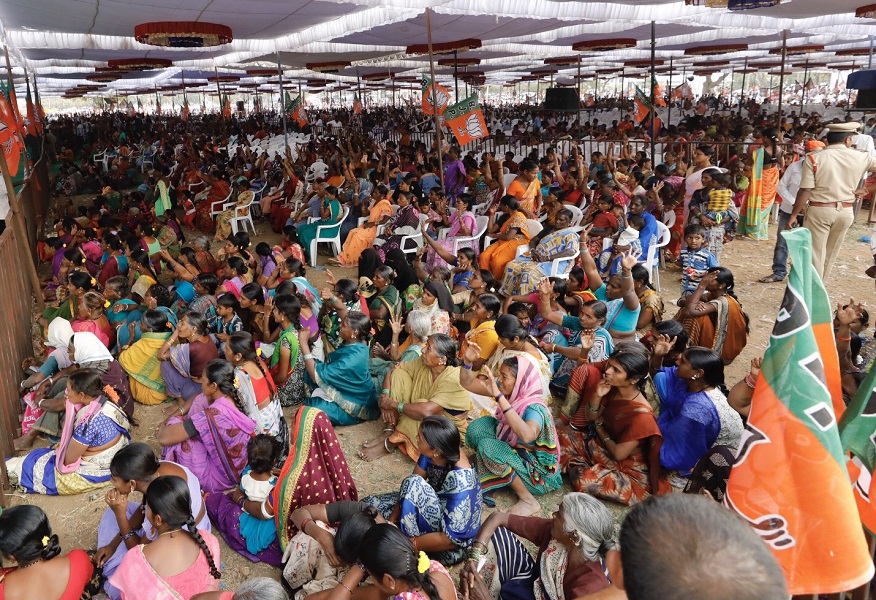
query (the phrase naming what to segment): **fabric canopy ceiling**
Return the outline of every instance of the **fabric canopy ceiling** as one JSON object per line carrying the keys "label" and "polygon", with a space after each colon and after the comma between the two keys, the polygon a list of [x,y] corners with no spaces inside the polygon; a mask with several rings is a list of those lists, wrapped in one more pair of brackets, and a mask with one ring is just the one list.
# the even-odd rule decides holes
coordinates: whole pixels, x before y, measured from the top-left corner
{"label": "fabric canopy ceiling", "polygon": [[[52,96],[84,82],[111,59],[169,59],[173,67],[124,75],[100,94],[142,92],[169,84],[202,83],[216,69],[242,76],[241,82],[264,83],[269,77],[247,77],[246,69],[276,69],[278,57],[289,80],[324,79],[348,84],[360,76],[414,76],[428,70],[428,56],[406,54],[407,46],[427,43],[425,8],[429,6],[434,44],[472,38],[480,41],[482,47],[458,53],[459,58],[481,59],[474,69],[484,74],[487,83],[508,83],[543,69],[545,78],[551,77],[544,59],[580,56],[583,75],[593,77],[596,69],[623,68],[625,62],[649,59],[652,20],[656,24],[656,57],[690,72],[706,61],[729,60],[720,71],[739,70],[744,63],[776,62],[783,29],[788,31],[788,46],[816,46],[816,50],[789,60],[787,70],[804,70],[807,61],[818,64],[867,66],[867,55],[839,56],[836,51],[868,50],[876,19],[855,17],[855,10],[866,0],[787,0],[775,6],[745,11],[685,5],[682,0],[616,0],[608,2],[536,0],[271,0],[0,0],[0,19],[16,75],[37,74],[41,91]],[[134,26],[150,21],[199,21],[230,26],[234,39],[230,44],[208,48],[160,48],[135,41]],[[609,40],[618,38],[634,38],[636,46],[619,50],[574,52],[571,45],[588,40]],[[686,55],[687,49],[745,43],[748,49],[707,57]],[[307,68],[308,63],[351,62],[336,73],[320,74]],[[577,64],[558,66],[554,77],[568,79],[577,73]],[[439,81],[452,77],[453,67],[438,67]]]}

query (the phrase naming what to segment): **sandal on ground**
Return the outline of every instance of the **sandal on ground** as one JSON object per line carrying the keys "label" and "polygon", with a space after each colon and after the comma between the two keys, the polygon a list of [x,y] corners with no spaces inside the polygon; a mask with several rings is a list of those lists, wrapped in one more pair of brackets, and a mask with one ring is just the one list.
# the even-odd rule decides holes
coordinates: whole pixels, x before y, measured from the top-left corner
{"label": "sandal on ground", "polygon": [[769,276],[762,278],[757,281],[760,283],[769,283],[780,282],[784,281],[784,277],[778,276],[774,274]]}

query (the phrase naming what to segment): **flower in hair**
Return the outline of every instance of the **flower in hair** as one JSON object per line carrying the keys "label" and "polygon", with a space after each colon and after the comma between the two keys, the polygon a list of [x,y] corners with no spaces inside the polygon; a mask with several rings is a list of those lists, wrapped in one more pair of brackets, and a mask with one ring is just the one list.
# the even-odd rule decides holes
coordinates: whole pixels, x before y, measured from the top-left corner
{"label": "flower in hair", "polygon": [[262,351],[261,347],[260,347],[256,349],[256,355],[260,357],[262,355]]}
{"label": "flower in hair", "polygon": [[109,308],[111,306],[111,302],[109,300],[105,300],[104,305],[105,308]]}
{"label": "flower in hair", "polygon": [[105,385],[103,389],[104,395],[115,404],[118,404],[119,400],[119,396],[117,391],[113,387],[109,385]]}
{"label": "flower in hair", "polygon": [[67,245],[65,242],[63,245],[62,243],[62,248],[66,248],[67,246]]}
{"label": "flower in hair", "polygon": [[96,285],[96,280],[93,276],[90,281],[91,285]]}
{"label": "flower in hair", "polygon": [[49,536],[43,536],[42,540],[41,540],[43,547],[43,548],[47,548],[50,541],[50,540]]}
{"label": "flower in hair", "polygon": [[237,389],[240,387],[240,381],[238,377],[235,377],[233,383],[234,388]]}
{"label": "flower in hair", "polygon": [[422,551],[419,552],[417,567],[419,573],[422,574],[426,573],[430,567],[430,561],[426,553]]}

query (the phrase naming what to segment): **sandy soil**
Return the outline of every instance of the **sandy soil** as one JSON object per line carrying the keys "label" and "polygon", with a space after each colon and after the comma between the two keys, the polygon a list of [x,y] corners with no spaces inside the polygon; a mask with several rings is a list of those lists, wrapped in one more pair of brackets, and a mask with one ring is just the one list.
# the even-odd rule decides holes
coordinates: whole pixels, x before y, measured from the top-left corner
{"label": "sandy soil", "polygon": [[[738,240],[725,247],[723,261],[735,274],[737,293],[751,319],[751,333],[748,344],[742,354],[727,370],[727,382],[731,385],[746,375],[750,359],[762,354],[766,347],[778,304],[784,292],[783,284],[760,285],[756,280],[770,273],[775,231],[772,227],[770,240],[761,242]],[[76,547],[95,549],[97,525],[106,507],[102,492],[96,492],[86,496],[60,497],[8,495],[9,504],[32,503],[44,508],[65,549]],[[398,453],[374,463],[366,463],[356,458],[356,450],[364,442],[378,436],[381,428],[378,421],[351,427],[338,428],[338,434],[361,496],[394,489],[412,469],[413,463]],[[833,302],[846,301],[851,296],[872,306],[874,302],[874,284],[862,273],[872,262],[868,245],[858,240],[871,232],[862,214],[857,224],[852,227],[846,239],[832,279],[826,283]],[[279,577],[279,570],[259,564],[254,564],[229,550],[223,542],[221,560],[223,589],[232,589],[250,577],[263,575]],[[146,407],[138,404],[135,415],[138,425],[133,432],[134,439],[145,441],[158,449],[154,434],[160,418],[161,407]],[[680,271],[674,267],[668,267],[662,271],[662,294],[668,305],[679,295]],[[562,489],[540,498],[543,516],[550,516],[563,494],[571,490],[566,483]],[[257,226],[258,234],[253,240],[273,242],[279,239],[262,220]],[[308,279],[319,289],[326,281],[326,272],[318,268],[308,271]],[[496,498],[498,509],[509,508],[515,501],[510,493],[499,493]],[[354,269],[333,269],[336,276],[356,278]],[[626,510],[624,506],[609,505],[619,521]],[[667,318],[672,316],[674,308],[667,309]],[[319,262],[324,264],[325,258],[320,256]]]}

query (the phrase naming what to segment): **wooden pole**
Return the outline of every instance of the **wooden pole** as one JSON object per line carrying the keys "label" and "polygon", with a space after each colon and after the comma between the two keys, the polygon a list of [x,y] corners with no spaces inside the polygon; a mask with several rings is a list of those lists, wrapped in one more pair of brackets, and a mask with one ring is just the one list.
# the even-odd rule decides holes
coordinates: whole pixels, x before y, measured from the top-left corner
{"label": "wooden pole", "polygon": [[808,77],[809,79],[808,70],[808,57],[805,61],[804,72],[804,76],[803,91],[802,100],[801,113],[805,111],[805,106],[808,99]]}
{"label": "wooden pole", "polygon": [[[674,101],[673,74],[673,57],[670,57],[670,65],[668,85],[669,96],[669,100],[667,103],[667,127],[671,125],[671,113],[672,105]],[[652,155],[651,159],[654,161],[654,157]]]}
{"label": "wooden pole", "polygon": [[444,170],[442,152],[442,135],[438,111],[437,93],[435,75],[431,25],[430,17],[431,9],[425,8],[425,17],[427,32],[427,41],[430,67],[433,114],[436,136],[437,153],[439,160],[439,171],[442,191],[445,190],[445,185]]}
{"label": "wooden pole", "polygon": [[[36,305],[41,310],[44,306],[40,283],[35,264],[28,246],[28,237],[23,213],[11,177],[4,152],[0,152],[0,169],[9,199],[9,206],[15,234],[19,239],[19,249],[21,253],[21,261],[26,267]],[[4,50],[7,72],[8,84],[11,90],[14,90],[13,74],[7,45]],[[7,215],[7,222],[10,216]]]}
{"label": "wooden pole", "polygon": [[781,66],[779,86],[779,92],[777,116],[777,129],[781,130],[782,120],[783,89],[787,47],[787,30],[783,30],[782,35],[782,45]]}
{"label": "wooden pole", "polygon": [[747,69],[747,57],[745,60],[744,67],[742,75],[742,84],[740,92],[740,101],[738,114],[741,117],[743,106],[743,102],[745,95],[745,89]]}
{"label": "wooden pole", "polygon": [[283,86],[283,76],[280,55],[279,51],[277,51],[277,59],[278,75],[279,91],[284,137],[284,150],[288,145],[288,128],[285,102]]}
{"label": "wooden pole", "polygon": [[582,91],[583,83],[582,85],[581,70],[581,65],[582,59],[580,55],[578,56],[577,73],[578,103],[577,120],[577,125],[580,130],[582,124],[581,119]]}
{"label": "wooden pole", "polygon": [[651,21],[650,75],[651,81],[649,82],[650,92],[651,115],[650,150],[650,157],[653,161],[656,147],[656,137],[659,132],[656,129],[656,124],[657,114],[655,100],[655,66],[656,44],[656,26],[655,21]]}

